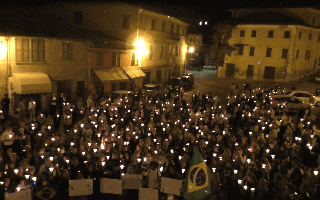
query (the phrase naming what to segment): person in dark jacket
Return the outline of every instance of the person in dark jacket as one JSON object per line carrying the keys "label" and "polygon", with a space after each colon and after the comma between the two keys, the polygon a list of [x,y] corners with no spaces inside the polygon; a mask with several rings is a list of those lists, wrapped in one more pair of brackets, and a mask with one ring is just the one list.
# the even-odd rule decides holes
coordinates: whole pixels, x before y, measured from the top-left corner
{"label": "person in dark jacket", "polygon": [[263,178],[261,179],[260,179],[258,187],[256,189],[256,199],[259,200],[269,200],[270,196],[270,194],[266,184],[267,183],[265,179]]}

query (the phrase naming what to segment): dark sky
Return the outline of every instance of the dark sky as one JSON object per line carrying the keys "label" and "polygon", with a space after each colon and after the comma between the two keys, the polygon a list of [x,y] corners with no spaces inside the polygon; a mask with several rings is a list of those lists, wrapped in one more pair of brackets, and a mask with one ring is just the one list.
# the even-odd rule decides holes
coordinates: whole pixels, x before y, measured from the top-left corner
{"label": "dark sky", "polygon": [[[280,1],[264,0],[246,1],[242,0],[242,2],[239,1],[225,0],[214,1],[210,0],[194,0],[190,1],[186,0],[182,1],[173,0],[169,1],[161,0],[101,0],[74,0],[64,1],[60,1],[61,2],[100,2],[116,2],[120,1],[128,3],[132,3],[138,5],[145,5],[152,10],[157,11],[161,13],[175,17],[185,17],[197,19],[217,21],[216,20],[227,18],[231,15],[227,10],[231,8],[260,7],[283,7],[310,6],[312,3],[306,3],[302,1],[298,4],[294,0],[288,1]],[[56,2],[56,1],[47,0],[47,1],[43,3]],[[7,2],[8,4],[12,4],[12,2]]]}
{"label": "dark sky", "polygon": [[243,2],[221,0],[217,1],[194,0],[192,1],[177,2],[175,1],[136,1],[137,3],[141,3],[146,5],[154,9],[159,10],[159,12],[177,17],[187,17],[201,19],[213,20],[217,20],[229,17],[229,13],[227,10],[231,8],[246,8],[246,7],[250,8],[280,7],[295,7],[314,6],[310,3],[300,2],[300,4],[293,1],[288,2],[284,1],[282,2],[276,1],[256,0],[256,3],[252,3],[252,1],[249,2],[251,3]]}

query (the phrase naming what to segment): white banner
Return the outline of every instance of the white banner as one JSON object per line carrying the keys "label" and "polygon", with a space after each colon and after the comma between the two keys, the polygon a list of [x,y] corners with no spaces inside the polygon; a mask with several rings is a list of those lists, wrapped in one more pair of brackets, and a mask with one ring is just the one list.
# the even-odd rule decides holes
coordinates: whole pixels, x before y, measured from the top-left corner
{"label": "white banner", "polygon": [[139,191],[139,200],[158,200],[158,191],[157,189],[145,188],[140,188]]}
{"label": "white banner", "polygon": [[142,180],[143,178],[141,174],[124,174],[126,175],[122,175],[121,177],[123,181],[123,189],[138,189],[142,187]]}
{"label": "white banner", "polygon": [[32,198],[31,188],[29,189],[21,190],[17,192],[11,193],[6,193],[5,196],[5,200],[31,200]]}
{"label": "white banner", "polygon": [[100,192],[103,193],[109,193],[122,195],[122,185],[123,181],[118,179],[114,179],[102,178],[100,180]]}
{"label": "white banner", "polygon": [[69,180],[69,196],[76,196],[89,195],[93,194],[93,179],[81,179],[79,180]]}
{"label": "white banner", "polygon": [[182,187],[182,180],[173,179],[162,177],[161,178],[161,192],[167,193],[169,194],[180,195],[180,194]]}

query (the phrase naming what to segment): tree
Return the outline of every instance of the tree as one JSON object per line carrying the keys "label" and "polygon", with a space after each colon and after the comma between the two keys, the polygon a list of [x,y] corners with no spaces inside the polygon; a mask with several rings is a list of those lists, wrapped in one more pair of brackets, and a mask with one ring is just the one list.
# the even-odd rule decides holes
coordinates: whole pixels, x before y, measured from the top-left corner
{"label": "tree", "polygon": [[213,27],[213,43],[210,54],[211,58],[213,61],[213,65],[219,67],[219,66],[223,66],[224,64],[225,55],[231,56],[231,52],[234,50],[234,46],[229,45],[229,39],[230,39],[232,35],[232,31],[236,26],[236,24],[230,23],[223,21],[216,23]]}

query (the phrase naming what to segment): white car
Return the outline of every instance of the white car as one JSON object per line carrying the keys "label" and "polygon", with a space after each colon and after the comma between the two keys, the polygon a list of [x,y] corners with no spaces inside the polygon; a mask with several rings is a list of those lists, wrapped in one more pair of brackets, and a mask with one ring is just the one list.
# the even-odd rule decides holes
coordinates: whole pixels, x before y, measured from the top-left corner
{"label": "white car", "polygon": [[215,69],[215,66],[209,65],[205,65],[207,66],[203,66],[203,69]]}
{"label": "white car", "polygon": [[303,108],[305,109],[310,108],[308,109],[314,110],[314,108],[313,104],[309,103],[305,103],[305,102],[296,97],[291,96],[287,95],[274,95],[275,104],[276,103],[277,103],[279,108],[284,109],[285,112],[292,114],[292,113],[296,114],[298,112],[299,108]]}
{"label": "white car", "polygon": [[309,93],[305,91],[292,91],[288,93],[287,94],[287,95],[292,96],[294,96],[303,101],[307,103],[312,103],[320,101],[320,97],[314,96],[314,95]]}

